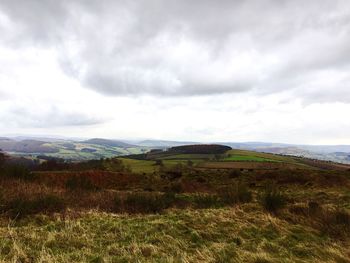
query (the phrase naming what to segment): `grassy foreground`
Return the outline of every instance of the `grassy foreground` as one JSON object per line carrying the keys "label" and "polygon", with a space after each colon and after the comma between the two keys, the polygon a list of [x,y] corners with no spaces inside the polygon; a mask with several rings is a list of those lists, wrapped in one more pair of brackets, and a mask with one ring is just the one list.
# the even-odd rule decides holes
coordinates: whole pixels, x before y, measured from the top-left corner
{"label": "grassy foreground", "polygon": [[39,215],[7,225],[3,221],[0,230],[0,262],[257,262],[349,262],[350,252],[350,244],[338,243],[310,228],[299,224],[292,224],[264,212],[256,204],[245,204],[231,208],[187,210],[171,209],[162,214],[150,215],[138,215],[114,214],[98,212],[77,213],[69,212],[64,216],[50,216]]}

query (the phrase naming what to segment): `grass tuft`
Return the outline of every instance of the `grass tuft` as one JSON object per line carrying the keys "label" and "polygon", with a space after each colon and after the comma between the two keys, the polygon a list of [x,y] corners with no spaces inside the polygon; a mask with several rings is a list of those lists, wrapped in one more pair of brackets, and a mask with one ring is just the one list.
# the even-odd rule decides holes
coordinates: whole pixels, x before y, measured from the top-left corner
{"label": "grass tuft", "polygon": [[218,194],[222,201],[226,204],[231,205],[239,203],[243,203],[250,202],[252,199],[252,194],[251,192],[245,183],[240,182],[236,182],[232,185],[224,188],[222,188],[219,190]]}
{"label": "grass tuft", "polygon": [[285,195],[281,192],[275,184],[267,184],[264,191],[260,196],[260,201],[263,207],[268,211],[272,213],[277,213],[278,211],[286,206],[286,199]]}
{"label": "grass tuft", "polygon": [[173,205],[175,201],[175,195],[171,193],[160,194],[158,193],[139,193],[129,193],[126,197],[122,198],[121,196],[117,195],[114,202],[115,206],[114,210],[118,212],[139,213],[159,213]]}
{"label": "grass tuft", "polygon": [[222,207],[223,205],[223,203],[221,199],[216,195],[207,194],[197,193],[192,196],[192,201],[195,207],[200,209],[211,208],[215,208]]}

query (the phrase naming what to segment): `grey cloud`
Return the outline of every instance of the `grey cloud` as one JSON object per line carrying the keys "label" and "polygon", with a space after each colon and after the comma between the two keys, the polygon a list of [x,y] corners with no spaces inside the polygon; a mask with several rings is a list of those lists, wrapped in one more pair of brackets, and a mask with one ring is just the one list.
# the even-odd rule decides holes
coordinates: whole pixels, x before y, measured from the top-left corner
{"label": "grey cloud", "polygon": [[29,0],[25,1],[3,0],[0,4],[0,11],[9,22],[2,27],[5,31],[2,44],[19,48],[23,45],[38,45],[56,49],[59,53],[61,66],[64,72],[80,80],[84,86],[106,95],[136,95],[145,94],[169,96],[186,96],[212,94],[254,92],[261,94],[268,94],[289,91],[295,96],[308,101],[341,101],[350,102],[350,98],[341,94],[350,87],[340,78],[336,78],[328,83],[334,89],[317,88],[318,80],[312,78],[327,69],[349,77],[350,55],[350,3],[345,0],[328,1],[324,0],[304,1],[269,0],[257,1],[230,0],[214,1],[210,0],[178,1],[145,0],[115,1],[104,0],[100,1],[45,1]]}
{"label": "grey cloud", "polygon": [[24,127],[45,128],[49,127],[52,128],[56,127],[79,126],[85,126],[101,124],[106,122],[107,120],[102,118],[98,118],[94,116],[90,116],[79,112],[62,111],[56,108],[57,107],[52,107],[44,112],[31,111],[26,108],[20,107],[13,107],[7,111],[5,116],[1,117],[4,123],[6,123],[11,126],[20,127]]}

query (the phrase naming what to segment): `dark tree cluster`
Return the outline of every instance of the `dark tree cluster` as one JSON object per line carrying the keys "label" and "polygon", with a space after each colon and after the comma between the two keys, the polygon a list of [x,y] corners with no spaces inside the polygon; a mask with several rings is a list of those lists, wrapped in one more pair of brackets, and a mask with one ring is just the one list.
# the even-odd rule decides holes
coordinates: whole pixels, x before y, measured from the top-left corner
{"label": "dark tree cluster", "polygon": [[169,149],[169,152],[187,154],[222,154],[232,149],[231,147],[223,145],[211,144],[200,144],[196,145],[191,145],[179,146],[173,147]]}

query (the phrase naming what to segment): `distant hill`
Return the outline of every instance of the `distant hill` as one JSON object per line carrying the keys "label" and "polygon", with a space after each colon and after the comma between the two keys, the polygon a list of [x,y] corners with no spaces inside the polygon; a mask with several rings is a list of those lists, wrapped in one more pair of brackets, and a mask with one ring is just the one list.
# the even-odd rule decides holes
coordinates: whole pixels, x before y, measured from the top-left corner
{"label": "distant hill", "polygon": [[[0,137],[0,149],[20,155],[29,155],[44,154],[59,158],[74,160],[82,160],[106,158],[115,156],[144,153],[152,149],[160,149],[165,150],[173,147],[191,145],[201,145],[206,143],[198,142],[159,140],[125,141],[97,138],[85,140],[56,138],[48,136],[36,137],[17,136],[15,137]],[[226,145],[235,149],[248,150],[269,153],[296,156],[304,157],[321,160],[326,160],[343,163],[350,164],[350,145],[302,145],[278,143],[260,142],[211,142],[214,144]]]}
{"label": "distant hill", "polygon": [[11,140],[11,139],[4,137],[0,137],[0,141],[6,141],[7,139],[7,141]]}
{"label": "distant hill", "polygon": [[99,138],[94,138],[92,139],[88,139],[90,140],[83,141],[83,143],[90,144],[100,145],[104,146],[113,147],[130,148],[135,147],[135,145],[133,145],[120,141],[115,140],[111,140]]}
{"label": "distant hill", "polygon": [[299,156],[321,160],[327,160],[341,163],[345,163],[350,164],[350,145],[300,145],[286,144],[276,143],[254,142],[247,142],[245,143],[225,143],[233,148],[240,149],[256,151],[269,153],[295,156]]}
{"label": "distant hill", "polygon": [[96,138],[84,141],[76,140],[50,139],[50,141],[30,139],[25,139],[21,140],[17,137],[12,138],[2,137],[0,140],[0,149],[15,156],[43,156],[53,158],[58,158],[68,160],[88,160],[104,158],[109,158],[122,155],[135,154],[139,154],[149,150],[149,147],[137,146],[121,141]]}
{"label": "distant hill", "polygon": [[11,139],[5,138],[1,138],[0,141],[0,147],[3,151],[12,152],[33,153],[53,153],[58,152],[57,148],[50,145],[46,145],[46,142],[43,141],[31,140],[16,141]]}
{"label": "distant hill", "polygon": [[199,144],[198,142],[192,142],[176,141],[158,140],[143,140],[145,141],[138,142],[137,145],[142,146],[150,147],[163,148],[178,146],[186,145],[190,145]]}

